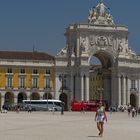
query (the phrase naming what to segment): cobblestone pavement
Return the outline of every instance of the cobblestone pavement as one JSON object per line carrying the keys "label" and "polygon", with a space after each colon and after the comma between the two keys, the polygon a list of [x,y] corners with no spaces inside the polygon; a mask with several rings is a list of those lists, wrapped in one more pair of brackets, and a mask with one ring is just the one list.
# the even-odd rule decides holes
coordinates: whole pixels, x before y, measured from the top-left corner
{"label": "cobblestone pavement", "polygon": [[135,118],[129,117],[126,112],[122,113],[107,113],[108,118],[108,122],[103,126],[105,126],[105,130],[103,138],[99,137],[98,136],[98,132],[96,127],[96,123],[94,121],[94,117],[95,113],[91,112],[82,113],[78,112],[66,112],[62,116],[60,112],[55,112],[54,114],[51,112],[31,112],[33,113],[22,112],[18,113],[14,112],[9,112],[7,113],[1,113],[0,116],[0,139],[3,140],[57,140],[96,140],[100,139],[107,140],[140,140],[140,116],[139,116]]}

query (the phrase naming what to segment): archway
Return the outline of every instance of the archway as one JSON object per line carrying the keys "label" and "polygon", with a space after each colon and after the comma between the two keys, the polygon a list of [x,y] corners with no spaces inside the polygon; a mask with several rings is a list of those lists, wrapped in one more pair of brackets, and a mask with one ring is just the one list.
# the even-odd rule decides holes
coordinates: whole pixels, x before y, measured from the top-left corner
{"label": "archway", "polygon": [[52,99],[52,94],[50,93],[44,93],[43,98],[44,99]]}
{"label": "archway", "polygon": [[22,101],[22,100],[26,100],[27,98],[27,97],[26,93],[21,92],[21,93],[18,94],[18,102],[17,100],[18,104],[23,102]]}
{"label": "archway", "polygon": [[134,107],[138,106],[137,105],[137,95],[133,94],[131,94],[130,97],[130,105]]}
{"label": "archway", "polygon": [[40,98],[40,97],[39,93],[35,92],[31,94],[31,100],[39,100]]}
{"label": "archway", "polygon": [[[91,55],[90,59],[89,57],[90,68],[89,75],[90,73],[89,79],[90,77],[90,84],[89,82],[90,87],[89,96],[89,100],[105,100],[106,103],[110,105],[111,103],[111,72],[111,68],[114,64],[113,61],[113,57],[109,52],[103,51],[97,51],[95,54]],[[95,58],[95,62],[94,60]]]}
{"label": "archway", "polygon": [[5,100],[4,104],[9,105],[13,104],[14,102],[14,94],[11,92],[7,92],[5,95]]}
{"label": "archway", "polygon": [[67,110],[68,110],[68,98],[66,94],[65,93],[61,93],[63,94],[60,94],[59,99],[60,100],[63,102],[64,102],[64,109]]}

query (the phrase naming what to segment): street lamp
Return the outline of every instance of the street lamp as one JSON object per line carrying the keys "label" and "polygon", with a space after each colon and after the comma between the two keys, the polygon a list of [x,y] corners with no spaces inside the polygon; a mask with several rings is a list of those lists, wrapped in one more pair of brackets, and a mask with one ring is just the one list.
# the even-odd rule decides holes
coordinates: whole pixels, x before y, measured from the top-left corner
{"label": "street lamp", "polygon": [[61,79],[62,85],[61,90],[61,94],[63,94],[64,82],[65,75],[63,74],[62,73],[59,77],[60,81]]}
{"label": "street lamp", "polygon": [[[62,88],[61,88],[61,94],[63,94],[63,88],[64,88],[64,86],[66,86],[66,85],[64,85],[64,78],[65,78],[65,75],[64,74],[62,74],[59,76],[59,79],[62,81]],[[63,115],[64,106],[63,105],[61,106],[61,115]],[[66,83],[65,84],[66,84]]]}
{"label": "street lamp", "polygon": [[102,102],[103,98],[103,90],[105,89],[101,88],[98,88],[98,89],[100,96],[100,102]]}
{"label": "street lamp", "polygon": [[46,105],[46,109],[48,112],[48,95],[50,91],[50,88],[48,87],[46,87],[46,100],[47,100]]}

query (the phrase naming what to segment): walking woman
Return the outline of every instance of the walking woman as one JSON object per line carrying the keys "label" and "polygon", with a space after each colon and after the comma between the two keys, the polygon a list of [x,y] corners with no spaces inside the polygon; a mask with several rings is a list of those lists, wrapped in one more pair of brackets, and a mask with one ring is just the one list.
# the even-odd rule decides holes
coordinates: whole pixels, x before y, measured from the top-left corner
{"label": "walking woman", "polygon": [[105,108],[102,103],[101,101],[99,104],[99,108],[98,106],[95,116],[95,120],[97,123],[97,127],[99,131],[99,136],[103,137],[101,136],[103,136],[103,132],[104,128],[103,127],[105,119],[107,123],[107,117],[105,112]]}

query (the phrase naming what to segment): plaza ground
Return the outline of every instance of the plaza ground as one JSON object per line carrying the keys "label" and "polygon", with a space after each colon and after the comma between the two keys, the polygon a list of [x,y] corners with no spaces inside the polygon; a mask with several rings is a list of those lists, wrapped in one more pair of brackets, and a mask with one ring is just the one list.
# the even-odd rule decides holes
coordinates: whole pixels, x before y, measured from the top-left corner
{"label": "plaza ground", "polygon": [[51,112],[31,112],[33,113],[22,112],[18,113],[14,112],[10,112],[6,113],[1,113],[0,116],[0,139],[3,140],[96,140],[100,139],[107,140],[140,140],[140,116],[139,116],[135,118],[129,117],[126,112],[122,113],[118,112],[119,113],[107,113],[108,119],[108,121],[109,122],[105,123],[105,132],[103,138],[99,137],[98,136],[98,132],[96,126],[96,122],[94,121],[94,117],[95,113],[91,112],[82,113],[78,112],[64,112],[64,116],[63,114],[62,116],[60,112],[55,112],[54,114]]}

